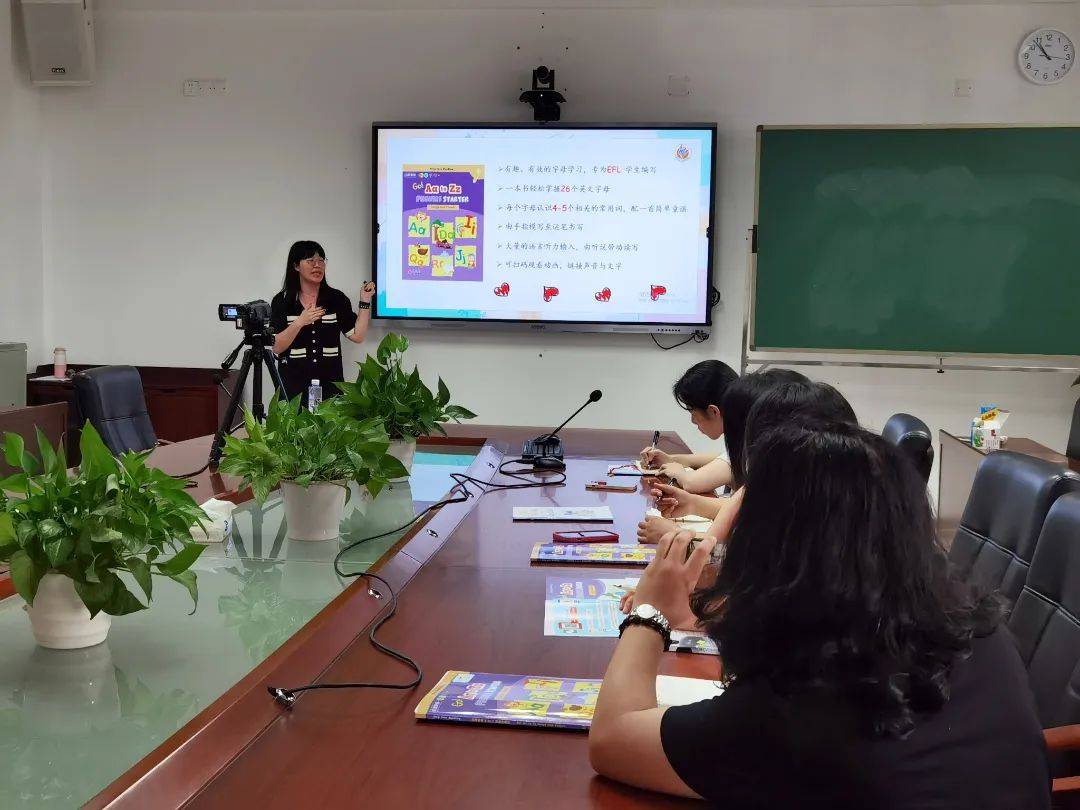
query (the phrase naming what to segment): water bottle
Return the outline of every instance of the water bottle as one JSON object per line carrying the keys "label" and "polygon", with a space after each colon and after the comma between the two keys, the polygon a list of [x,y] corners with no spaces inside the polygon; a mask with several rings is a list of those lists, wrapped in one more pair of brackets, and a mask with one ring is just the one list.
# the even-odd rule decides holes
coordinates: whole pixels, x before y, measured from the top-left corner
{"label": "water bottle", "polygon": [[313,379],[308,389],[308,409],[315,412],[322,400],[322,388],[318,379]]}

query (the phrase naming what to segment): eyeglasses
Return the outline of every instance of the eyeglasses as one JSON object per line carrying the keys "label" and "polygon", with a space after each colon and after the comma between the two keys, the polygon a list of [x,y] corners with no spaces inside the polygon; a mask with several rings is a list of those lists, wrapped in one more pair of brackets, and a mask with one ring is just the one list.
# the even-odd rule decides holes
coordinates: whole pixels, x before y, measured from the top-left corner
{"label": "eyeglasses", "polygon": [[313,265],[319,265],[326,266],[327,263],[325,258],[320,257],[316,256],[303,260]]}

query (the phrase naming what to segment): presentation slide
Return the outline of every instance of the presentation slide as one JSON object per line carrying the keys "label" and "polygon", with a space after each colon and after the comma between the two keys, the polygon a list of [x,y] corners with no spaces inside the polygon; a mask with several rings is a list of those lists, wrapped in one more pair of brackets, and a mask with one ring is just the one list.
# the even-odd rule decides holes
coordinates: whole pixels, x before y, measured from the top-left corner
{"label": "presentation slide", "polygon": [[390,318],[696,325],[708,323],[710,238],[714,128],[577,128],[561,126],[497,128],[474,125],[440,128],[376,125],[376,246],[377,316]]}

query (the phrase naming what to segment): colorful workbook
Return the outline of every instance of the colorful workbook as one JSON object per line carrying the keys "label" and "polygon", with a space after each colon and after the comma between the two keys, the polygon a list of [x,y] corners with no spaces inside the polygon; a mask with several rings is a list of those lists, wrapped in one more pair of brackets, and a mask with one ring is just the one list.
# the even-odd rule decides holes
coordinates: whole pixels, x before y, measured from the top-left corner
{"label": "colorful workbook", "polygon": [[609,506],[589,507],[585,506],[571,507],[556,507],[513,507],[513,520],[522,521],[587,522],[613,522],[614,518]]}
{"label": "colorful workbook", "polygon": [[[449,670],[415,708],[415,717],[420,720],[531,726],[584,730],[590,726],[602,680],[531,676],[502,675]],[[657,702],[660,707],[684,705],[718,696],[724,691],[716,681],[668,676],[657,676]]]}
{"label": "colorful workbook", "polygon": [[559,563],[581,565],[619,565],[646,566],[655,557],[656,547],[645,545],[623,545],[612,543],[538,543],[532,547],[531,561],[541,563]]}
{"label": "colorful workbook", "polygon": [[[622,597],[637,586],[638,577],[602,578],[585,578],[548,576],[546,587],[545,616],[545,635],[567,637],[618,637],[620,625],[625,617],[618,607]],[[714,641],[703,633],[673,630],[670,651],[717,655],[718,649]]]}
{"label": "colorful workbook", "polygon": [[624,617],[619,608],[622,597],[637,585],[638,577],[600,578],[581,579],[574,577],[548,576],[547,581],[544,626],[545,636],[617,637],[619,627]]}

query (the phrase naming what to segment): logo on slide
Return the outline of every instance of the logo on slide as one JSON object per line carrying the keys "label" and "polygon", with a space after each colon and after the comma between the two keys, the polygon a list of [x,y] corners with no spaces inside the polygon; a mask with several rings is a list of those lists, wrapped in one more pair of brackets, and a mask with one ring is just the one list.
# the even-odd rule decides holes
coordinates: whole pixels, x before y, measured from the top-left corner
{"label": "logo on slide", "polygon": [[691,155],[691,151],[689,147],[681,143],[676,149],[674,154],[676,159],[680,161],[685,161],[689,159]]}
{"label": "logo on slide", "polygon": [[558,288],[545,286],[543,288],[543,298],[545,302],[550,302],[554,297],[558,296],[559,292]]}
{"label": "logo on slide", "polygon": [[507,297],[510,291],[510,285],[504,281],[502,284],[494,288],[494,294],[498,297]]}
{"label": "logo on slide", "polygon": [[666,295],[667,291],[666,287],[661,285],[651,285],[650,292],[650,297],[652,301],[657,301],[661,296]]}
{"label": "logo on slide", "polygon": [[610,302],[612,294],[609,288],[605,287],[594,295],[595,299],[600,302]]}

